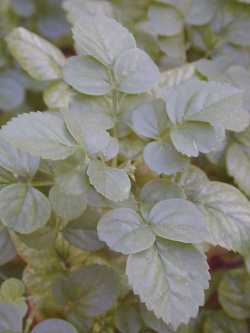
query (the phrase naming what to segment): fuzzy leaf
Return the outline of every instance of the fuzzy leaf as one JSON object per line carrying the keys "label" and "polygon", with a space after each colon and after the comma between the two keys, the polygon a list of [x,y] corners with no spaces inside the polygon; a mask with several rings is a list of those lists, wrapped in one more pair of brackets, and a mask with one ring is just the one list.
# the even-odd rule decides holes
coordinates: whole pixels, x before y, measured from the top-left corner
{"label": "fuzzy leaf", "polygon": [[166,199],[168,200],[161,201],[154,206],[149,214],[148,219],[151,224],[152,230],[159,236],[168,239],[185,243],[200,243],[206,240],[209,235],[203,215],[200,211],[194,204],[189,201],[182,199]]}
{"label": "fuzzy leaf", "polygon": [[15,28],[7,37],[7,42],[9,49],[14,57],[19,63],[34,79],[41,80],[51,80],[60,79],[62,76],[62,71],[61,69],[65,62],[65,58],[62,52],[44,39],[33,33],[23,28]]}
{"label": "fuzzy leaf", "polygon": [[64,75],[64,80],[75,89],[79,92],[89,95],[99,96],[104,95],[110,92],[112,88],[111,82],[108,73],[103,65],[92,59],[88,57],[80,56],[75,56],[68,59],[63,69]]}
{"label": "fuzzy leaf", "polygon": [[86,196],[83,194],[79,194],[65,193],[67,192],[60,190],[62,189],[58,186],[53,186],[50,191],[49,194],[49,200],[51,204],[51,206],[56,215],[58,216],[65,221],[70,221],[80,217],[86,208],[87,204],[86,200]]}
{"label": "fuzzy leaf", "polygon": [[173,174],[182,171],[188,163],[188,158],[183,155],[177,152],[171,143],[152,142],[147,145],[144,150],[144,158],[145,162],[148,166],[151,169],[159,174],[163,173],[164,174]]}
{"label": "fuzzy leaf", "polygon": [[140,252],[152,246],[155,240],[155,236],[148,225],[146,224],[136,212],[131,209],[125,208],[119,208],[111,211],[105,214],[100,220],[98,226],[98,235],[101,240],[105,241],[110,248],[115,251],[120,252],[127,255],[128,254]]}
{"label": "fuzzy leaf", "polygon": [[167,115],[165,111],[165,106],[163,101],[159,100],[155,100],[154,102],[146,104],[142,104],[133,111],[132,118],[132,126],[136,133],[141,136],[148,138],[155,138],[160,137],[163,132],[165,131],[168,126],[169,121]]}
{"label": "fuzzy leaf", "polygon": [[175,329],[182,323],[186,323],[193,317],[197,315],[199,306],[203,304],[204,300],[204,291],[208,286],[209,274],[205,256],[192,246],[159,239],[154,246],[149,249],[137,254],[133,254],[129,256],[126,269],[130,284],[133,288],[135,294],[139,295],[142,302],[146,303],[147,308],[155,313],[157,318],[161,318]]}
{"label": "fuzzy leaf", "polygon": [[19,184],[9,185],[0,191],[0,214],[2,223],[7,227],[15,231],[25,234],[30,233],[43,227],[47,222],[50,216],[51,212],[50,205],[48,199],[40,192],[34,188],[24,184]]}
{"label": "fuzzy leaf", "polygon": [[232,250],[244,253],[249,250],[250,230],[250,226],[249,222],[250,216],[250,203],[241,192],[231,185],[214,181],[211,182],[207,181],[192,189],[190,199],[198,205],[205,215],[207,225],[210,233],[209,242],[215,245],[219,245],[229,250]]}
{"label": "fuzzy leaf", "polygon": [[108,167],[100,161],[94,160],[90,162],[87,172],[91,184],[95,187],[97,191],[103,195],[108,199],[117,202],[122,201],[128,199],[130,193],[131,185],[129,178],[125,171],[117,168]]}
{"label": "fuzzy leaf", "polygon": [[132,94],[137,94],[145,92],[153,88],[158,82],[160,78],[160,74],[158,68],[152,60],[143,50],[137,49],[131,49],[122,53],[115,63],[114,68],[114,73],[118,90],[125,93]]}
{"label": "fuzzy leaf", "polygon": [[136,47],[136,43],[132,34],[125,28],[113,19],[103,15],[89,15],[83,14],[76,22],[73,27],[73,34],[76,48],[79,54],[92,56],[105,65],[109,66],[113,65],[116,60],[122,52]]}
{"label": "fuzzy leaf", "polygon": [[12,144],[15,147],[21,150],[46,159],[58,160],[63,159],[73,154],[76,148],[76,144],[67,132],[63,120],[59,117],[50,113],[35,112],[35,113],[24,114],[12,119],[1,129],[1,133],[5,140]]}

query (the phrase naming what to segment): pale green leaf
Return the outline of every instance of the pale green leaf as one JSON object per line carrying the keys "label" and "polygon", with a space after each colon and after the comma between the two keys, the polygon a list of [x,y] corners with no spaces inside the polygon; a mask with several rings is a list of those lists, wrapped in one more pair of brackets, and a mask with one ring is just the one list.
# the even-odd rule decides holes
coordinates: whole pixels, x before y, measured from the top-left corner
{"label": "pale green leaf", "polygon": [[79,54],[92,56],[105,65],[110,66],[114,64],[115,60],[119,57],[122,52],[136,47],[136,43],[132,34],[125,28],[113,19],[102,14],[92,15],[88,15],[84,14],[76,22],[73,27],[73,32],[76,48]]}
{"label": "pale green leaf", "polygon": [[6,280],[1,284],[0,293],[0,302],[2,303],[15,305],[20,313],[23,317],[26,315],[28,309],[24,296],[25,291],[25,287],[23,283],[19,280],[15,278],[10,278]]}
{"label": "pale green leaf", "polygon": [[66,84],[64,82],[58,81],[59,82],[54,82],[50,84],[50,85],[44,92],[44,100],[49,109],[56,109],[67,108],[71,99],[74,95],[74,93],[72,89]]}
{"label": "pale green leaf", "polygon": [[76,329],[68,322],[61,319],[48,319],[43,321],[42,321],[34,327],[31,333],[59,333],[57,332],[66,333],[77,333]]}
{"label": "pale green leaf", "polygon": [[188,163],[188,158],[183,155],[177,152],[171,143],[152,142],[145,147],[144,152],[144,158],[145,162],[149,168],[159,174],[163,173],[164,174],[173,174],[181,171],[186,167]]}
{"label": "pale green leaf", "polygon": [[150,6],[148,14],[150,23],[154,31],[158,34],[164,36],[171,36],[176,35],[182,32],[184,23],[183,19],[179,12],[174,8],[170,6],[163,6],[156,4],[154,4]]}
{"label": "pale green leaf", "polygon": [[28,178],[26,179],[31,179],[36,173],[39,166],[40,160],[39,158],[32,156],[28,153],[22,152],[16,149],[5,141],[1,136],[0,138],[0,166],[6,170],[12,173],[16,178],[20,177],[23,179]]}
{"label": "pale green leaf", "polygon": [[229,250],[237,251],[243,253],[249,249],[250,231],[250,226],[249,222],[250,216],[250,203],[241,192],[231,185],[214,181],[210,182],[208,181],[193,188],[190,199],[198,205],[205,215],[207,225],[210,233],[209,242],[215,245],[219,245]]}
{"label": "pale green leaf", "polygon": [[226,155],[226,162],[228,173],[229,175],[233,177],[235,182],[239,187],[242,191],[244,191],[249,197],[250,195],[250,176],[249,172],[250,168],[250,153],[249,148],[239,144],[235,143],[229,147],[229,148]]}
{"label": "pale green leaf", "polygon": [[144,185],[140,192],[140,208],[145,218],[148,214],[155,204],[166,199],[185,198],[185,195],[181,187],[180,187],[175,183],[169,181],[165,179],[157,179],[149,182]]}
{"label": "pale green leaf", "polygon": [[200,151],[202,153],[207,153],[211,151],[215,150],[218,145],[218,142],[216,130],[210,125],[205,123],[193,122],[188,122],[181,126],[176,128],[171,129],[170,135],[173,143],[177,151],[191,157],[191,156],[198,157]]}
{"label": "pale green leaf", "polygon": [[65,239],[69,241],[69,243],[76,247],[85,251],[98,251],[106,245],[101,241],[100,241],[97,235],[97,223],[100,218],[100,214],[98,214],[97,210],[90,209],[88,208],[83,215],[78,218],[78,219],[71,222],[63,229],[63,235]]}
{"label": "pale green leaf", "polygon": [[130,180],[128,176],[124,170],[107,166],[100,161],[94,160],[90,162],[87,172],[90,180],[90,183],[94,186],[97,191],[103,195],[108,199],[117,202],[122,201],[128,199],[130,193],[131,185]]}
{"label": "pale green leaf", "polygon": [[35,34],[23,28],[15,28],[7,37],[7,41],[8,47],[12,54],[19,63],[34,79],[41,80],[51,80],[60,79],[62,76],[62,67],[65,62],[65,58],[62,52],[51,44],[42,38]]}
{"label": "pale green leaf", "polygon": [[151,230],[149,225],[145,223],[142,219],[136,212],[131,209],[125,208],[119,208],[111,211],[102,216],[99,222],[97,230],[99,238],[107,243],[108,246],[113,250],[127,255],[128,254],[140,252],[150,247],[154,244],[155,240],[155,236]]}
{"label": "pale green leaf", "polygon": [[165,323],[170,324],[175,330],[181,323],[186,323],[193,317],[197,315],[199,306],[204,303],[204,291],[208,286],[209,274],[205,256],[202,254],[191,245],[182,245],[174,242],[163,240],[158,240],[154,246],[149,249],[137,254],[130,255],[128,259],[126,272],[127,271],[130,285],[132,286],[134,291],[146,305],[148,309],[154,311],[157,318],[163,319]]}
{"label": "pale green leaf", "polygon": [[191,79],[169,89],[165,92],[166,104],[166,110],[171,120],[174,124],[183,122],[184,121],[196,121],[207,122],[214,126],[220,126],[223,128],[239,132],[246,128],[249,123],[249,116],[246,110],[243,109],[243,92],[240,90],[228,84],[217,82],[210,82],[200,81],[196,79]]}
{"label": "pale green leaf", "polygon": [[63,112],[64,117],[67,127],[71,134],[79,144],[83,146],[91,154],[95,154],[101,152],[105,152],[111,142],[111,138],[109,134],[106,130],[113,127],[113,120],[111,116],[106,113],[97,103],[91,102],[81,98],[74,98],[70,104],[69,109]]}
{"label": "pale green leaf", "polygon": [[207,227],[205,222],[204,217],[200,210],[191,202],[187,200],[178,198],[176,199],[169,199],[162,201],[158,202],[152,209],[149,214],[148,219],[151,225],[152,230],[159,236],[168,239],[185,243],[200,243],[206,240],[209,235]]}
{"label": "pale green leaf", "polygon": [[219,301],[224,311],[231,317],[235,319],[246,319],[250,317],[250,287],[249,276],[245,270],[241,269],[233,270],[227,272],[223,277],[219,285],[218,293],[219,297]]}
{"label": "pale green leaf", "polygon": [[116,61],[114,67],[114,75],[116,80],[117,88],[119,91],[130,94],[137,94],[146,92],[154,87],[159,82],[160,76],[159,69],[149,56],[143,51],[139,49],[135,48],[127,51],[123,52],[120,56]]}
{"label": "pale green leaf", "polygon": [[87,204],[86,197],[87,196],[82,193],[83,194],[76,194],[68,193],[64,191],[58,186],[53,186],[50,191],[49,194],[49,200],[51,204],[51,206],[55,214],[63,220],[66,221],[70,221],[80,217],[86,208]]}
{"label": "pale green leaf", "polygon": [[163,132],[167,129],[169,121],[167,115],[165,111],[165,105],[163,101],[159,99],[147,104],[143,104],[139,106],[133,111],[132,118],[132,126],[135,132],[139,135],[148,138],[156,138],[160,137]]}
{"label": "pale green leaf", "polygon": [[64,67],[63,66],[64,79],[67,83],[79,92],[89,95],[99,96],[107,94],[111,91],[112,87],[111,80],[107,71],[105,67],[101,64],[89,57],[81,56],[75,56],[68,59]]}
{"label": "pale green leaf", "polygon": [[15,231],[25,234],[30,233],[34,231],[43,227],[47,222],[50,216],[51,212],[50,205],[48,199],[40,192],[34,188],[24,184],[19,184],[9,185],[0,191],[0,214],[2,223],[7,227]]}
{"label": "pale green leaf", "polygon": [[76,148],[76,144],[67,131],[65,127],[64,122],[61,118],[48,112],[44,113],[38,112],[33,113],[24,114],[14,118],[1,128],[1,133],[4,139],[20,150],[30,153],[36,156],[40,156],[47,159],[57,160],[64,159],[73,154]]}

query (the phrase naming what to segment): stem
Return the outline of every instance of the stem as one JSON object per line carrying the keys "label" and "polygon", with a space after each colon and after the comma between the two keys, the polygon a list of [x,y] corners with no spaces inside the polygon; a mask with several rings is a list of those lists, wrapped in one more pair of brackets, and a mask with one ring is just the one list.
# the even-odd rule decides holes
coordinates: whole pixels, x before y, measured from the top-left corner
{"label": "stem", "polygon": [[53,186],[54,184],[54,182],[52,181],[32,181],[31,185],[35,187],[46,187]]}
{"label": "stem", "polygon": [[36,312],[35,307],[31,312],[26,322],[26,323],[23,333],[29,333],[31,329],[35,316]]}

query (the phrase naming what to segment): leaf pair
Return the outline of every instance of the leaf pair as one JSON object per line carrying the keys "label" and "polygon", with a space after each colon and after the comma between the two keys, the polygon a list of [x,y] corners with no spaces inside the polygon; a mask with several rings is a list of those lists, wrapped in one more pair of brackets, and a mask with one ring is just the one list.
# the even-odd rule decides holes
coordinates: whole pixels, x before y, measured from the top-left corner
{"label": "leaf pair", "polygon": [[[164,181],[156,181],[151,184],[151,192],[149,188],[142,191],[142,197],[147,198],[153,207],[149,209],[150,205],[146,201],[142,207],[144,218],[132,209],[124,208],[116,209],[107,213],[101,218],[97,228],[99,238],[106,242],[109,247],[115,251],[121,252],[129,256],[127,264],[127,274],[134,291],[147,306],[151,310],[160,318],[175,328],[182,322],[186,322],[197,313],[199,305],[201,305],[204,299],[203,290],[208,287],[209,276],[205,256],[193,247],[191,243],[200,243],[208,238],[208,232],[202,212],[190,202],[182,198],[169,198],[152,205],[151,199],[156,201],[158,196],[167,197],[182,195],[178,188],[170,185]],[[165,192],[159,191],[152,192],[153,187],[158,188],[164,188]],[[148,198],[147,193],[151,193],[152,197]]]}
{"label": "leaf pair", "polygon": [[78,19],[73,28],[73,33],[76,49],[79,55],[69,59],[64,67],[64,77],[65,81],[78,91],[85,94],[99,96],[105,95],[109,93],[114,89],[124,93],[133,94],[143,93],[156,85],[159,79],[159,71],[157,67],[146,53],[136,47],[136,41],[129,31],[111,18],[100,14],[92,15],[85,14]]}
{"label": "leaf pair", "polygon": [[146,146],[144,152],[144,157],[145,161],[150,168],[158,173],[172,174],[182,170],[187,165],[188,157],[197,157],[200,153],[207,153],[215,150],[223,139],[225,130],[242,131],[249,124],[249,116],[247,111],[243,109],[243,92],[232,86],[223,83],[199,81],[198,79],[190,79],[176,86],[166,89],[163,93],[164,102],[160,100],[155,101],[149,104],[142,105],[135,109],[132,118],[132,126],[138,135],[155,140]]}
{"label": "leaf pair", "polygon": [[21,152],[5,142],[1,136],[0,149],[0,176],[1,180],[0,203],[1,222],[7,227],[21,233],[30,233],[44,226],[47,222],[51,213],[50,203],[44,194],[32,187],[31,182],[39,166],[40,159],[32,156],[28,153]]}

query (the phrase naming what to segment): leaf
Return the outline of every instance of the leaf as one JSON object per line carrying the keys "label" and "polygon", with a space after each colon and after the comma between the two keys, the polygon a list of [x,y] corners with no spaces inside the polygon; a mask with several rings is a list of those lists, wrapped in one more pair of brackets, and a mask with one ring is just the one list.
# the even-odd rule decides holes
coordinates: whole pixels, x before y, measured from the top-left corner
{"label": "leaf", "polygon": [[71,273],[69,277],[60,279],[54,284],[54,295],[59,304],[66,306],[70,303],[72,306],[68,312],[68,316],[72,313],[82,317],[94,317],[103,313],[110,309],[118,296],[118,289],[116,276],[111,268],[99,265],[92,265],[83,267]]}
{"label": "leaf", "polygon": [[111,137],[106,130],[112,128],[114,124],[112,117],[103,110],[97,103],[91,102],[78,97],[73,99],[69,106],[69,110],[64,110],[63,114],[67,127],[71,134],[79,144],[83,146],[90,154],[96,154],[101,152],[105,153],[109,146],[112,141]]}
{"label": "leaf", "polygon": [[73,154],[76,148],[76,144],[66,130],[63,120],[59,117],[50,113],[32,112],[33,113],[24,114],[12,119],[1,129],[1,133],[4,139],[13,145],[14,147],[37,156],[47,159],[57,160],[64,159]]}
{"label": "leaf", "polygon": [[186,167],[188,163],[188,158],[183,155],[177,152],[171,143],[152,142],[147,145],[144,150],[144,158],[145,162],[149,168],[159,174],[163,173],[164,174],[173,174],[181,171]]}
{"label": "leaf", "polygon": [[9,333],[11,332],[16,333],[21,333],[23,324],[22,323],[22,317],[16,306],[15,306],[11,304],[0,304],[0,331],[4,333],[4,332]]}
{"label": "leaf", "polygon": [[25,29],[20,27],[13,30],[7,37],[7,41],[8,47],[10,51],[14,57],[18,62],[31,77],[37,80],[51,80],[60,79],[62,76],[62,67],[65,62],[65,58],[62,52],[44,39],[33,33]]}
{"label": "leaf", "polygon": [[151,230],[149,225],[144,222],[141,218],[134,210],[126,208],[121,208],[110,211],[101,217],[97,228],[98,236],[101,240],[105,241],[108,246],[113,250],[122,253],[126,255],[128,254],[140,252],[149,248],[154,244],[155,240],[155,235]]}
{"label": "leaf", "polygon": [[63,69],[64,76],[64,80],[71,86],[79,92],[89,95],[100,96],[107,94],[111,91],[112,87],[111,83],[110,78],[106,69],[103,65],[92,59],[88,57],[82,56],[75,56],[68,59]]}
{"label": "leaf", "polygon": [[16,257],[17,253],[16,254],[16,250],[7,230],[5,228],[0,231],[0,254],[1,252],[0,259],[0,266],[1,266],[7,263]]}
{"label": "leaf", "polygon": [[213,0],[192,0],[192,4],[190,9],[188,10],[188,14],[186,18],[187,23],[193,25],[201,25],[208,24],[213,18],[216,12],[216,2]]}
{"label": "leaf", "polygon": [[154,4],[149,7],[149,13],[148,11],[149,19],[150,23],[154,31],[158,34],[164,36],[171,36],[176,35],[182,32],[183,28],[183,20],[181,16],[176,9],[170,6],[164,6],[156,4]]}
{"label": "leaf", "polygon": [[170,324],[175,329],[182,323],[187,323],[191,317],[197,316],[198,311],[198,307],[204,303],[204,291],[208,286],[209,274],[205,256],[190,245],[184,245],[169,241],[163,240],[158,240],[154,246],[149,249],[137,254],[130,255],[128,259],[126,271],[128,275],[130,285],[132,285],[135,294],[139,295],[142,302],[146,303],[148,309],[154,311],[157,318],[163,319],[165,323]]}
{"label": "leaf", "polygon": [[115,324],[120,333],[138,333],[141,331],[142,327],[142,320],[138,311],[136,307],[132,305],[123,304],[118,307],[118,308],[115,315]]}
{"label": "leaf", "polygon": [[5,78],[0,76],[0,109],[3,110],[9,111],[19,106],[24,102],[25,96],[25,92],[23,87],[20,83],[15,81],[14,78],[8,77],[10,78]]}
{"label": "leaf", "polygon": [[219,301],[223,309],[227,315],[235,319],[245,319],[249,318],[250,314],[250,300],[249,302],[250,291],[249,276],[245,270],[238,269],[236,270],[232,270],[227,272],[223,277],[220,283],[218,291],[219,297]]}
{"label": "leaf", "polygon": [[130,49],[130,50],[123,52],[120,56],[116,61],[114,67],[114,74],[118,90],[125,93],[132,94],[137,94],[146,92],[154,87],[158,82],[160,78],[160,74],[158,68],[149,56],[143,51],[139,49]]}
{"label": "leaf", "polygon": [[226,158],[226,162],[228,173],[229,175],[233,177],[236,184],[238,184],[239,188],[243,191],[249,196],[250,196],[250,179],[249,175],[250,161],[250,152],[247,147],[244,146],[236,143],[233,143],[229,148],[227,152]]}
{"label": "leaf", "polygon": [[61,319],[48,319],[43,321],[42,321],[34,327],[31,333],[58,333],[59,331],[62,333],[77,333],[76,329],[68,322]]}
{"label": "leaf", "polygon": [[122,52],[136,47],[136,42],[132,34],[125,28],[113,19],[102,14],[92,15],[86,15],[86,11],[75,23],[73,27],[73,35],[76,48],[79,54],[92,56],[105,65],[110,66],[114,64],[115,60],[119,57]]}
{"label": "leaf", "polygon": [[140,192],[140,209],[144,217],[146,218],[150,211],[153,207],[155,205],[159,202],[168,199],[181,198],[185,198],[184,190],[176,184],[165,179],[156,179],[149,182],[144,185]]}
{"label": "leaf", "polygon": [[139,135],[148,138],[157,138],[161,136],[167,128],[169,123],[167,115],[165,111],[165,105],[163,101],[159,99],[154,101],[151,103],[139,105],[133,112],[132,117],[132,126],[135,132]]}
{"label": "leaf", "polygon": [[190,199],[198,205],[205,215],[207,224],[210,234],[209,242],[215,245],[219,245],[229,250],[237,251],[244,254],[249,249],[250,229],[249,221],[250,215],[250,204],[243,194],[231,185],[214,181],[211,182],[207,181],[194,188]]}
{"label": "leaf", "polygon": [[131,185],[129,178],[125,171],[117,168],[109,167],[104,164],[100,161],[94,160],[90,162],[87,172],[90,180],[90,183],[94,186],[97,191],[103,195],[108,199],[117,202],[122,201],[128,199],[130,193]]}
{"label": "leaf", "polygon": [[26,314],[28,309],[25,299],[24,295],[25,291],[25,287],[23,283],[19,280],[14,278],[10,278],[6,280],[1,284],[0,295],[0,302],[2,303],[15,305],[18,310],[22,316],[24,318]]}
{"label": "leaf", "polygon": [[96,210],[92,210],[88,208],[79,218],[71,222],[64,228],[62,232],[64,237],[69,243],[78,248],[85,251],[97,251],[104,247],[105,244],[101,241],[99,239],[97,235],[97,223],[100,217],[100,216]]}
{"label": "leaf", "polygon": [[51,206],[55,214],[63,220],[66,221],[70,221],[75,219],[81,216],[87,206],[86,196],[82,193],[83,194],[77,194],[67,193],[63,191],[62,190],[59,186],[53,186],[50,191],[49,194],[49,200],[51,204]]}
{"label": "leaf", "polygon": [[0,214],[2,223],[7,227],[15,231],[25,234],[30,233],[38,229],[43,227],[47,222],[50,216],[51,212],[49,201],[47,199],[43,194],[31,186],[19,183],[19,184],[10,185],[6,187],[0,191]]}
{"label": "leaf", "polygon": [[222,128],[239,132],[246,128],[249,122],[249,116],[246,110],[243,109],[243,92],[240,90],[228,84],[217,82],[210,82],[200,81],[196,79],[191,79],[171,88],[165,92],[166,108],[169,117],[174,124],[186,121],[194,121],[207,122],[216,127],[221,126]]}
{"label": "leaf", "polygon": [[148,310],[147,309],[143,304],[141,307],[141,314],[144,322],[146,326],[147,327],[152,329],[158,333],[174,333],[174,332],[169,326],[165,324],[163,320],[159,319],[157,319],[153,312]]}
{"label": "leaf", "polygon": [[232,319],[221,311],[217,311],[216,313],[214,312],[207,318],[204,324],[204,333],[212,333],[216,332],[227,333],[239,333],[239,332],[243,333],[247,333],[248,331],[247,324],[245,321]]}
{"label": "leaf", "polygon": [[171,129],[170,135],[173,143],[177,151],[191,157],[191,156],[198,157],[200,151],[202,153],[207,153],[214,150],[218,145],[218,140],[216,130],[210,125],[205,123],[193,122],[188,122],[182,126],[175,128]]}
{"label": "leaf", "polygon": [[148,219],[151,225],[152,230],[159,236],[168,239],[175,241],[179,241],[185,243],[200,243],[206,240],[209,234],[206,225],[203,215],[200,211],[194,204],[189,201],[182,199],[176,198],[178,199],[169,199],[162,201],[158,202],[152,209],[149,214]]}
{"label": "leaf", "polygon": [[28,153],[22,152],[16,149],[9,144],[0,136],[0,166],[6,170],[12,173],[16,178],[20,177],[23,179],[28,178],[26,179],[31,179],[36,173],[39,166],[40,160],[39,158],[32,156]]}
{"label": "leaf", "polygon": [[58,82],[54,82],[51,84],[49,86],[44,92],[44,100],[48,108],[52,109],[56,108],[61,109],[67,107],[68,107],[70,101],[74,94],[73,90],[65,83],[60,81]]}

